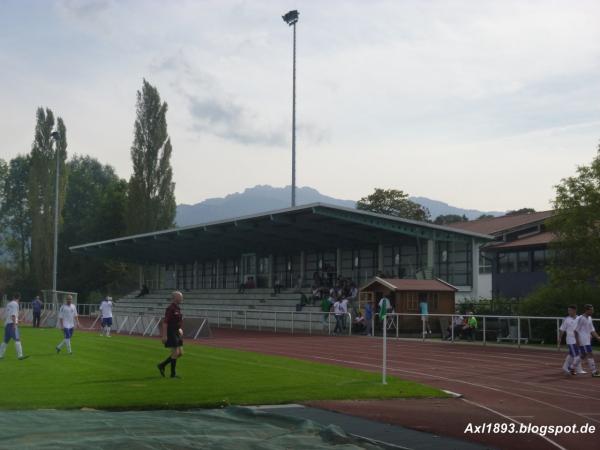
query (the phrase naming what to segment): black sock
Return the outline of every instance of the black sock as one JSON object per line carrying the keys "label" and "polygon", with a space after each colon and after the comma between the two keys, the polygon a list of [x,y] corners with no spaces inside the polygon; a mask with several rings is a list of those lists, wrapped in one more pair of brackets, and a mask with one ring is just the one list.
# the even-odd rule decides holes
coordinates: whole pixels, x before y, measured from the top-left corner
{"label": "black sock", "polygon": [[171,357],[170,356],[158,365],[160,365],[160,366],[164,368],[165,367],[172,361]]}
{"label": "black sock", "polygon": [[172,377],[176,375],[176,367],[177,359],[172,359],[172,357],[170,362],[171,366],[171,375]]}

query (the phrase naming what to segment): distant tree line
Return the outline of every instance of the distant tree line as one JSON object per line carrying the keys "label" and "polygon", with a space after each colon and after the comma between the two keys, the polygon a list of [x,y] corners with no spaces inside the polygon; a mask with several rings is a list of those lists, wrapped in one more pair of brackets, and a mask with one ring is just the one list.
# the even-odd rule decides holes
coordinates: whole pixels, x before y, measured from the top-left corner
{"label": "distant tree line", "polygon": [[[114,238],[129,234],[147,232],[174,226],[176,207],[170,160],[172,149],[166,122],[167,103],[161,101],[158,90],[144,79],[141,91],[137,92],[136,117],[134,125],[134,140],[130,150],[134,169],[129,181],[120,178],[111,165],[106,165],[91,157],[75,155],[69,159],[67,153],[67,129],[65,123],[48,108],[38,108],[33,142],[29,153],[17,156],[8,162],[0,161],[0,293],[17,290],[28,296],[52,286],[53,247],[57,157],[59,165],[59,214],[58,289],[79,292],[79,302],[89,300],[90,294],[131,289],[136,279],[135,271],[128,265],[70,253],[69,246]],[[58,140],[51,137],[54,131],[58,132]]]}

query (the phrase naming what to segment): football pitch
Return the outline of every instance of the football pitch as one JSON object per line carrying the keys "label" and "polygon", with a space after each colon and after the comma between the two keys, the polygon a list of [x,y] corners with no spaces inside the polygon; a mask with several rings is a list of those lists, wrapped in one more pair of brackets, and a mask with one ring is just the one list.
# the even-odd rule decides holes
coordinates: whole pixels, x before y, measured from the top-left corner
{"label": "football pitch", "polygon": [[[178,363],[177,372],[183,378],[173,379],[161,377],[156,367],[157,363],[167,358],[168,352],[157,339],[115,335],[108,339],[95,333],[77,330],[72,340],[73,354],[56,353],[55,347],[62,339],[62,333],[56,329],[36,329],[24,327],[20,329],[24,352],[30,358],[20,361],[16,359],[13,343],[9,344],[5,357],[0,361],[1,409],[67,409],[86,408],[116,410],[208,408],[230,405],[249,405],[295,403],[309,400],[378,399],[412,397],[446,397],[445,393],[432,387],[388,376],[388,385],[381,385],[381,375],[347,368],[235,350],[207,347],[188,342],[184,348],[185,354]],[[340,337],[340,352],[353,350],[344,346],[344,339]]]}

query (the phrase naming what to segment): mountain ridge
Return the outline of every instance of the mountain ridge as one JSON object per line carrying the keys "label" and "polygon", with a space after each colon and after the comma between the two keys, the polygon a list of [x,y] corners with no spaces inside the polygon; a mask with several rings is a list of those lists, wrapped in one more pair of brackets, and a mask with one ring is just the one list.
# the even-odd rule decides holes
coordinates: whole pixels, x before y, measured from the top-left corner
{"label": "mountain ridge", "polygon": [[[246,189],[242,192],[237,192],[221,197],[214,197],[195,204],[177,204],[176,223],[178,227],[227,219],[290,207],[291,186],[275,187],[268,185],[257,185]],[[500,215],[505,213],[498,211],[481,211],[474,209],[468,209],[452,206],[444,202],[423,197],[410,197],[411,200],[429,209],[432,220],[440,215],[453,214],[464,215],[471,220],[476,218],[483,214]],[[296,189],[297,206],[313,203],[324,203],[352,208],[356,207],[356,201],[340,199],[322,194],[312,187],[304,186]]]}

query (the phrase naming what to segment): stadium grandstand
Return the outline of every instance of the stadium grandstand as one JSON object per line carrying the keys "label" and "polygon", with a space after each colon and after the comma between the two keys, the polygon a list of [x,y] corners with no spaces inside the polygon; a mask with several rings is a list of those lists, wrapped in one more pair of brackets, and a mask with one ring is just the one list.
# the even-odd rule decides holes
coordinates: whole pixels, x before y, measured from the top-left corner
{"label": "stadium grandstand", "polygon": [[440,279],[458,288],[456,299],[478,299],[477,280],[480,247],[493,239],[489,235],[326,204],[311,204],[302,206],[225,220],[73,246],[70,251],[94,257],[106,258],[140,265],[140,287],[146,286],[149,292],[140,296],[133,293],[122,299],[129,303],[151,307],[164,305],[165,291],[175,289],[187,290],[186,298],[202,306],[227,306],[233,308],[262,308],[280,309],[293,308],[298,302],[299,294],[311,295],[311,288],[331,286],[343,279],[360,286],[376,276],[410,279]]}

